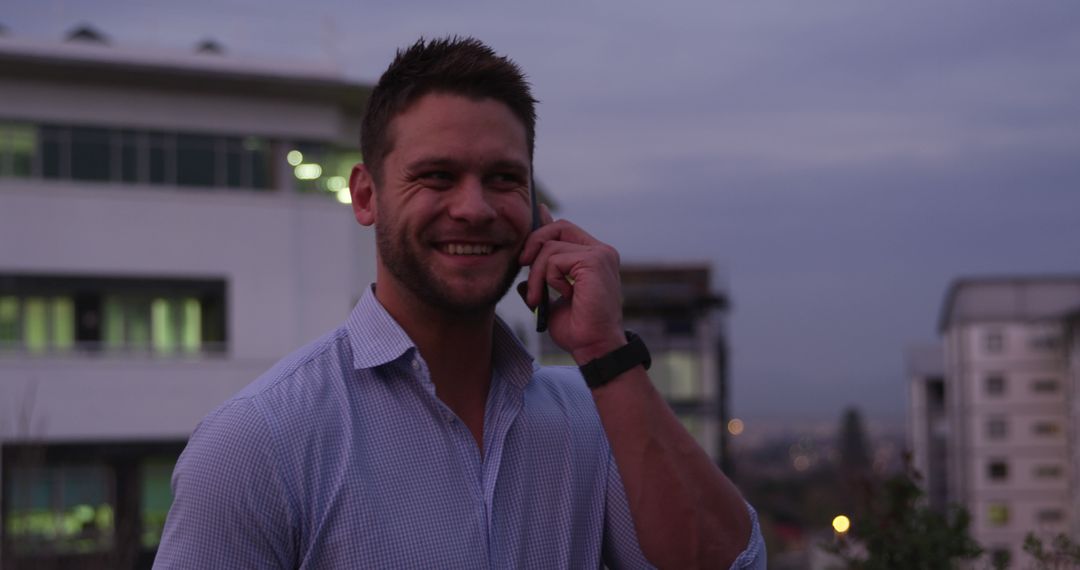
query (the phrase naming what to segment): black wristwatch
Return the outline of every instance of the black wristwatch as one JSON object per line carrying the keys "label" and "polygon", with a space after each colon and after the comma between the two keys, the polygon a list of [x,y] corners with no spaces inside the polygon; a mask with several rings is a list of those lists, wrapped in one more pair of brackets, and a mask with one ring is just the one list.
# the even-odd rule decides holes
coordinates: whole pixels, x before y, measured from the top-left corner
{"label": "black wristwatch", "polygon": [[651,364],[651,357],[642,339],[635,333],[631,331],[625,331],[628,344],[618,348],[601,357],[592,360],[579,368],[586,382],[590,389],[595,389],[606,384],[624,372],[640,364],[647,370]]}

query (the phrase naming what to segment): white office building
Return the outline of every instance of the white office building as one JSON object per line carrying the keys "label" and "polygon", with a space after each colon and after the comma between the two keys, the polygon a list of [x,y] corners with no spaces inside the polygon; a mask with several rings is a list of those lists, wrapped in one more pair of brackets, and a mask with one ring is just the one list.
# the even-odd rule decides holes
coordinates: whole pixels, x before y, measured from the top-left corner
{"label": "white office building", "polygon": [[[240,60],[208,48],[181,54],[113,47],[85,29],[66,42],[44,43],[0,36],[0,480],[2,484],[0,566],[46,568],[88,563],[111,568],[148,567],[171,499],[168,482],[175,459],[198,420],[286,354],[338,326],[374,277],[374,233],[355,222],[344,190],[349,169],[358,159],[359,115],[369,90],[326,66]],[[518,299],[499,310],[525,336],[531,316]]]}
{"label": "white office building", "polygon": [[[993,558],[1010,560],[1018,568],[1029,563],[1021,549],[1028,532],[1046,539],[1063,532],[1076,538],[1080,525],[1080,485],[1077,478],[1080,397],[1075,389],[1080,378],[1080,346],[1076,312],[1080,307],[1080,277],[1006,277],[962,279],[952,284],[946,297],[939,322],[942,339],[939,376],[934,369],[933,356],[924,351],[908,355],[911,384],[911,434],[916,466],[925,474],[932,505],[940,507],[947,502],[964,506],[972,515],[972,535]],[[946,491],[940,496],[942,481]]]}

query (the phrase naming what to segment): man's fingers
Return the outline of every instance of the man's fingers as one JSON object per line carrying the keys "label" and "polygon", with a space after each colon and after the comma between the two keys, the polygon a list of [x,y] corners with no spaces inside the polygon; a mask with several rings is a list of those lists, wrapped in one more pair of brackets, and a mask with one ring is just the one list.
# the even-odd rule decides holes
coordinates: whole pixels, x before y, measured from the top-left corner
{"label": "man's fingers", "polygon": [[[551,276],[549,266],[553,266],[551,259],[554,254],[571,253],[580,256],[587,255],[590,246],[558,241],[548,241],[543,244],[531,265],[528,280],[528,289],[526,301],[530,307],[535,307],[540,301],[543,287],[551,285],[561,294],[565,294],[565,290],[560,288],[560,284],[569,287],[563,275]],[[564,268],[564,273],[568,272],[568,268]]]}
{"label": "man's fingers", "polygon": [[565,220],[559,220],[551,222],[532,232],[526,242],[519,259],[519,263],[526,265],[531,265],[543,246],[548,242],[555,241],[581,245],[594,245],[602,243],[577,226]]}
{"label": "man's fingers", "polygon": [[541,221],[542,225],[547,225],[553,223],[554,219],[547,205],[540,203],[540,213]]}

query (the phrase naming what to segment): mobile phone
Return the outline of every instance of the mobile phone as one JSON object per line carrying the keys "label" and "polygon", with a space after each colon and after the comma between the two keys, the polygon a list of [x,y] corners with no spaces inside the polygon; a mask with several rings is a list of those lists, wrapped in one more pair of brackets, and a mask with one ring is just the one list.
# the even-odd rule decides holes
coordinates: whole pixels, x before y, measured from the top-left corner
{"label": "mobile phone", "polygon": [[[536,332],[546,332],[548,325],[548,321],[549,299],[546,281],[542,281],[541,298],[539,303],[534,311],[536,318]],[[532,210],[532,230],[534,231],[540,228],[541,224],[540,212],[537,194],[535,178],[533,176],[530,181]]]}

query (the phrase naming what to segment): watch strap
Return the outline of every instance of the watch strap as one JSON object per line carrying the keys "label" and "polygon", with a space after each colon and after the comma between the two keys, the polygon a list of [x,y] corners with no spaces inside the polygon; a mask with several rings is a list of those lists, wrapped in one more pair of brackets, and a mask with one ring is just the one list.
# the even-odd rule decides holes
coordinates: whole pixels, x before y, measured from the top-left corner
{"label": "watch strap", "polygon": [[651,364],[651,357],[642,339],[635,333],[631,331],[625,331],[627,344],[620,347],[579,367],[589,389],[594,389],[604,385],[628,370],[638,365],[643,365],[646,370]]}

